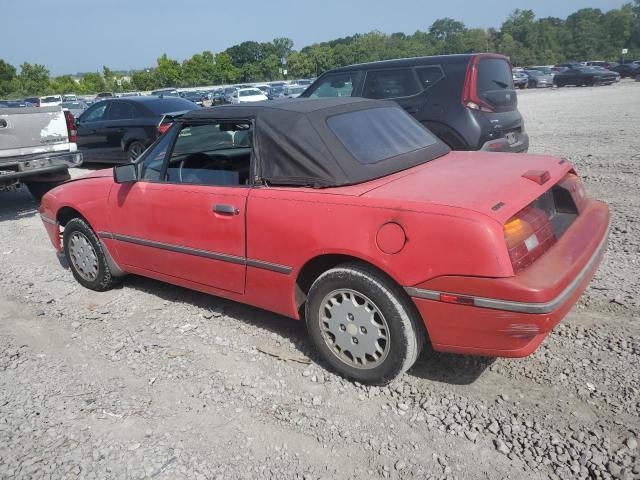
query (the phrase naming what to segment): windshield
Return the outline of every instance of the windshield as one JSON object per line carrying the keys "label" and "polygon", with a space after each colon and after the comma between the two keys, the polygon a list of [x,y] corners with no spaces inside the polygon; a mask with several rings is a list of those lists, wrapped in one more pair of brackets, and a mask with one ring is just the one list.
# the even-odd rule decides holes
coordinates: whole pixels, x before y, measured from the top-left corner
{"label": "windshield", "polygon": [[288,93],[291,94],[298,94],[303,92],[306,88],[307,87],[302,86],[300,87],[292,87],[288,88]]}
{"label": "windshield", "polygon": [[398,107],[384,107],[363,110],[340,114],[331,117],[326,121],[330,129],[354,158],[361,164],[373,164],[400,155],[428,147],[437,143],[436,137],[423,127],[408,114]]}
{"label": "windshield", "polygon": [[252,89],[250,90],[240,90],[239,92],[239,96],[243,97],[246,96],[250,96],[263,95],[262,91],[261,91],[257,89]]}
{"label": "windshield", "polygon": [[60,98],[53,96],[47,96],[49,97],[44,97],[41,101],[41,103],[60,102]]}

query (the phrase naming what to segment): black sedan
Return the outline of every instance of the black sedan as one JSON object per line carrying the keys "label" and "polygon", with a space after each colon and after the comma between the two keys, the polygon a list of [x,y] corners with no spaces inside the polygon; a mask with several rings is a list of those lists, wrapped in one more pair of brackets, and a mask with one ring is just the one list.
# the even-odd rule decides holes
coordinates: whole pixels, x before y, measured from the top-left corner
{"label": "black sedan", "polygon": [[79,150],[83,152],[84,162],[105,163],[126,163],[134,160],[161,134],[170,127],[173,119],[189,111],[200,108],[191,101],[177,97],[140,96],[105,100],[94,104],[76,119],[77,131],[77,142]]}
{"label": "black sedan", "polygon": [[593,68],[573,65],[565,70],[556,74],[554,77],[554,84],[558,87],[563,87],[568,85],[581,86],[585,86],[604,85],[614,83],[616,80],[616,74],[613,72],[608,72],[597,70]]}
{"label": "black sedan", "polygon": [[187,91],[185,92],[181,92],[180,96],[185,99],[190,101],[200,106],[204,106],[204,102],[207,98],[203,92],[195,91]]}
{"label": "black sedan", "polygon": [[616,72],[623,78],[634,78],[638,75],[640,75],[640,65],[632,64],[621,64],[611,68],[612,71]]}

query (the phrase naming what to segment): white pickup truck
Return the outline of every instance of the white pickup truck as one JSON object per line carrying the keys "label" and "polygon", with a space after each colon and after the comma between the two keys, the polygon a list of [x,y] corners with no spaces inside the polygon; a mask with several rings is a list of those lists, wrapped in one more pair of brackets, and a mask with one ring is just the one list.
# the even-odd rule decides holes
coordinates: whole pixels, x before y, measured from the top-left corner
{"label": "white pickup truck", "polygon": [[76,167],[82,164],[82,153],[77,151],[75,122],[72,113],[57,106],[17,108],[0,108],[0,190],[13,189],[24,183],[36,200],[40,200],[47,191],[70,178],[67,168]]}

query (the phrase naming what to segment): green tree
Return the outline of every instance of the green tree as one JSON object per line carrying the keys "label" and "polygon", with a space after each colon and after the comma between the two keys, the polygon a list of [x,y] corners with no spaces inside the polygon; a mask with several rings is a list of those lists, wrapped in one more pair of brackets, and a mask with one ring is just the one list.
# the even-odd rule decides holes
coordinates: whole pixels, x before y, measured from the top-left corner
{"label": "green tree", "polygon": [[160,87],[176,87],[182,85],[182,69],[181,64],[177,61],[168,57],[165,52],[162,56],[157,59],[157,66],[153,72],[153,77],[154,75],[156,85]]}
{"label": "green tree", "polygon": [[214,83],[218,83],[227,84],[235,82],[238,78],[240,74],[239,70],[232,62],[231,58],[228,53],[223,52],[215,55],[214,74]]}
{"label": "green tree", "polygon": [[16,68],[12,65],[0,59],[0,97],[4,97],[14,92],[17,87],[17,81]]}
{"label": "green tree", "polygon": [[44,65],[36,64],[32,64],[25,62],[20,67],[21,70],[18,76],[18,80],[21,92],[25,95],[43,95],[49,90],[49,70]]}
{"label": "green tree", "polygon": [[284,37],[277,37],[272,40],[273,48],[273,54],[279,58],[277,59],[283,58],[287,58],[290,52],[292,51],[294,43],[290,38]]}
{"label": "green tree", "polygon": [[63,75],[51,79],[49,91],[53,93],[63,94],[66,93],[74,93],[79,92],[80,88],[79,83],[74,80],[70,75]]}
{"label": "green tree", "polygon": [[155,78],[151,72],[146,70],[140,70],[134,72],[131,76],[131,87],[136,90],[143,91],[148,91],[156,89],[158,86],[155,82]]}
{"label": "green tree", "polygon": [[188,86],[208,85],[214,83],[214,80],[216,72],[214,55],[209,51],[204,51],[200,54],[196,54],[182,63],[182,81],[183,85]]}
{"label": "green tree", "polygon": [[294,77],[300,78],[309,77],[315,75],[314,68],[306,53],[299,52],[292,52],[288,58],[287,64],[287,68],[289,72],[289,76]]}
{"label": "green tree", "polygon": [[97,93],[106,90],[106,86],[103,77],[98,73],[89,72],[83,75],[79,81],[80,91],[83,93]]}

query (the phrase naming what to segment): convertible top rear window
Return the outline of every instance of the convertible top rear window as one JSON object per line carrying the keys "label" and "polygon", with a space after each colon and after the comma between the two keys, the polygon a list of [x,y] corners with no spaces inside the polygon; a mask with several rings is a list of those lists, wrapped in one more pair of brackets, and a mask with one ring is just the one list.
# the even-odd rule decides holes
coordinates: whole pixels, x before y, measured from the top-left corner
{"label": "convertible top rear window", "polygon": [[328,126],[352,156],[361,164],[372,164],[393,157],[425,148],[434,145],[437,141],[434,135],[424,128],[409,115],[401,109],[393,107],[384,107],[344,113],[330,117],[327,121]]}

